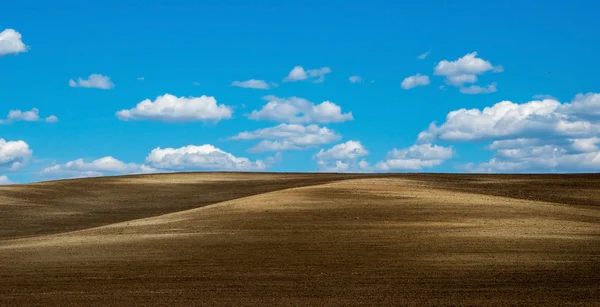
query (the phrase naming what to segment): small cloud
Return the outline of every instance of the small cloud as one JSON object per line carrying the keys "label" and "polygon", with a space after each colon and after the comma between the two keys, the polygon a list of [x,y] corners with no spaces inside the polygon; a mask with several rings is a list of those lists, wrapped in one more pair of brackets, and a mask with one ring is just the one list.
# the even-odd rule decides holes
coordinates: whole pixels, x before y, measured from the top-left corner
{"label": "small cloud", "polygon": [[263,80],[251,79],[250,80],[244,81],[235,81],[230,85],[233,86],[245,88],[260,89],[269,89],[269,84]]}
{"label": "small cloud", "polygon": [[32,155],[32,151],[27,143],[21,140],[15,141],[7,141],[0,137],[0,170],[5,171],[16,171],[22,168],[27,164],[30,159]]}
{"label": "small cloud", "polygon": [[349,77],[349,82],[352,83],[362,83],[363,81],[363,79],[359,76],[353,76]]}
{"label": "small cloud", "polygon": [[195,81],[191,84],[194,86],[200,86],[200,83]]}
{"label": "small cloud", "polygon": [[316,69],[305,70],[302,66],[295,66],[283,80],[285,82],[294,82],[299,81],[306,80],[310,78],[312,79],[314,83],[320,83],[324,81],[325,75],[331,73],[331,69],[328,67],[324,67]]}
{"label": "small cloud", "polygon": [[9,185],[14,183],[6,176],[0,176],[0,185]]}
{"label": "small cloud", "polygon": [[417,59],[424,60],[429,55],[431,51],[427,51],[427,52],[420,54],[417,58]]}
{"label": "small cloud", "polygon": [[206,121],[217,121],[231,118],[233,111],[231,107],[222,104],[218,104],[215,98],[211,96],[191,97],[177,97],[168,93],[157,97],[153,102],[149,99],[140,102],[133,109],[125,109],[117,112],[116,114],[119,119],[124,121],[131,120],[144,120],[166,122],[183,122]]}
{"label": "small cloud", "polygon": [[[29,111],[13,110],[9,111],[8,115],[6,120],[0,120],[0,124],[6,124],[18,121],[34,122],[41,121],[39,114],[39,110],[37,108],[33,108]],[[58,118],[54,115],[50,115],[52,116],[47,117],[45,121],[49,123],[53,123],[58,121]]]}
{"label": "small cloud", "polygon": [[308,79],[307,74],[303,67],[301,66],[295,66],[284,79],[283,81],[286,82],[293,82]]}
{"label": "small cloud", "polygon": [[262,140],[257,144],[248,150],[251,152],[282,151],[291,150],[303,150],[317,146],[330,143],[338,140],[342,137],[338,133],[325,127],[320,127],[317,125],[311,125],[305,126],[297,124],[281,124],[274,127],[265,128],[253,131],[245,131],[229,138],[231,140]]}
{"label": "small cloud", "polygon": [[491,93],[496,91],[496,84],[492,83],[486,87],[482,87],[477,85],[465,86],[467,84],[473,84],[478,81],[478,75],[480,75],[490,71],[495,72],[501,72],[504,70],[503,66],[499,65],[494,66],[488,61],[478,57],[477,58],[478,52],[473,52],[467,54],[460,58],[454,61],[442,60],[434,67],[434,75],[439,76],[444,76],[446,84],[459,88],[460,92],[466,94],[470,94]]}
{"label": "small cloud", "polygon": [[460,88],[460,92],[466,94],[478,94],[493,93],[497,91],[496,85],[495,81],[494,83],[492,83],[486,87],[482,87],[475,85],[474,85],[467,87],[462,87]]}
{"label": "small cloud", "polygon": [[268,101],[261,110],[254,110],[248,117],[254,120],[264,120],[293,123],[325,123],[342,122],[354,119],[351,112],[343,113],[341,107],[330,101],[325,101],[319,104],[315,104],[303,98],[297,97],[281,98],[271,95],[262,98]]}
{"label": "small cloud", "polygon": [[51,116],[46,117],[45,122],[50,123],[55,123],[59,121],[57,117],[55,115],[51,115]]}
{"label": "small cloud", "polygon": [[114,84],[108,76],[104,76],[100,74],[92,74],[86,79],[80,78],[76,81],[72,79],[69,82],[69,86],[74,87],[92,88],[108,90],[114,88]]}
{"label": "small cloud", "polygon": [[145,79],[144,77],[138,77],[137,80],[142,81],[146,80]]}
{"label": "small cloud", "polygon": [[25,45],[22,41],[22,35],[18,32],[13,29],[6,29],[0,33],[0,56],[11,54],[16,54],[29,51],[29,47]]}
{"label": "small cloud", "polygon": [[419,74],[418,74],[411,76],[404,79],[401,84],[401,87],[406,90],[411,89],[418,86],[425,86],[430,84],[430,80],[428,76]]}

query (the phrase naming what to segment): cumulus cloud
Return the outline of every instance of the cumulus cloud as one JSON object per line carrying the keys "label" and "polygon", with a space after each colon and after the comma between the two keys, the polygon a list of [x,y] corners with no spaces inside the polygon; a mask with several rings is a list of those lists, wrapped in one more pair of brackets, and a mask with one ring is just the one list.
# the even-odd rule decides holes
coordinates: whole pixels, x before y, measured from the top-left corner
{"label": "cumulus cloud", "polygon": [[362,145],[359,141],[350,140],[344,143],[336,145],[331,148],[327,150],[321,149],[318,153],[314,155],[314,158],[322,160],[332,160],[336,159],[343,160],[353,160],[360,157],[368,155],[369,153]]}
{"label": "cumulus cloud", "polygon": [[600,130],[600,93],[579,94],[570,102],[562,103],[554,99],[536,100],[520,104],[507,101],[502,101],[483,109],[462,109],[450,112],[447,116],[445,122],[438,126],[434,123],[419,135],[419,142],[430,142],[438,140],[456,142],[488,141],[492,142],[485,148],[494,151],[492,159],[484,163],[465,165],[466,170],[479,172],[554,171],[596,171],[600,169],[600,151],[598,147]]}
{"label": "cumulus cloud", "polygon": [[335,173],[349,173],[360,172],[360,169],[356,169],[356,165],[352,165],[351,163],[340,160],[331,161],[319,160],[317,163],[320,172]]}
{"label": "cumulus cloud", "polygon": [[264,161],[260,160],[252,161],[247,158],[237,157],[210,144],[203,145],[189,145],[178,148],[155,148],[146,156],[145,163],[141,164],[123,162],[111,156],[107,156],[102,158],[87,162],[83,159],[78,159],[62,164],[54,164],[43,169],[40,173],[42,177],[55,179],[66,178],[96,177],[100,176],[134,174],[140,174],[181,171],[220,170],[236,170],[243,171],[262,170],[280,161],[281,157],[280,152]]}
{"label": "cumulus cloud", "polygon": [[[0,120],[0,124],[10,123],[16,121],[21,121],[34,122],[43,120],[39,115],[39,111],[36,107],[28,111],[14,110],[9,111],[6,120]],[[58,121],[58,118],[54,115],[50,115],[44,119],[45,122],[50,123],[54,123]]]}
{"label": "cumulus cloud", "polygon": [[297,97],[281,98],[271,95],[262,98],[268,102],[262,109],[253,111],[249,116],[250,119],[257,120],[266,120],[279,122],[296,123],[328,123],[349,121],[353,119],[352,112],[342,113],[341,107],[329,101],[325,101],[320,104],[316,105],[305,99]]}
{"label": "cumulus cloud", "polygon": [[420,170],[424,168],[430,168],[441,164],[453,156],[453,151],[452,147],[446,147],[429,144],[416,144],[408,148],[391,150],[387,155],[385,160],[376,164],[375,168],[380,171],[403,170]]}
{"label": "cumulus cloud", "polygon": [[0,185],[9,185],[14,183],[6,176],[0,176]]}
{"label": "cumulus cloud", "polygon": [[477,57],[477,52],[472,52],[454,61],[443,60],[438,63],[434,69],[434,74],[444,76],[474,75],[481,74],[493,70],[498,71],[502,71],[502,66],[494,66],[488,61]]}
{"label": "cumulus cloud", "polygon": [[460,87],[460,92],[466,94],[476,94],[489,93],[493,93],[497,91],[496,84],[495,82],[490,84],[486,87],[483,87],[475,85],[470,86],[466,87]]}
{"label": "cumulus cloud", "polygon": [[29,47],[24,44],[22,40],[22,35],[18,32],[13,29],[4,29],[0,34],[0,56],[11,54],[16,54],[28,51]]}
{"label": "cumulus cloud", "polygon": [[401,84],[401,87],[406,90],[419,86],[425,86],[430,84],[430,80],[428,76],[419,74],[418,74],[411,76],[404,79]]}
{"label": "cumulus cloud", "polygon": [[200,97],[177,97],[170,94],[166,94],[158,97],[153,101],[147,99],[139,103],[133,109],[117,111],[116,115],[121,120],[144,120],[168,122],[215,121],[231,118],[233,112],[231,107],[222,104],[218,105],[214,97],[204,95]]}
{"label": "cumulus cloud", "polygon": [[417,58],[421,60],[423,60],[427,58],[430,53],[430,51],[427,51],[427,52],[420,54]]}
{"label": "cumulus cloud", "polygon": [[74,87],[93,88],[106,90],[114,88],[115,84],[111,81],[110,77],[99,74],[92,74],[86,79],[79,77],[76,81],[72,79],[69,82],[69,86]]}
{"label": "cumulus cloud", "polygon": [[199,146],[191,145],[179,148],[157,148],[153,149],[146,159],[147,164],[160,169],[171,170],[202,170],[206,169],[215,170],[262,170],[266,168],[266,164],[262,160],[252,161],[247,158],[235,156],[209,144]]}
{"label": "cumulus cloud", "polygon": [[58,117],[54,115],[51,115],[45,118],[45,122],[50,123],[55,123],[59,121]]}
{"label": "cumulus cloud", "polygon": [[349,77],[349,82],[352,83],[362,83],[363,81],[363,79],[359,76],[353,76]]}
{"label": "cumulus cloud", "polygon": [[370,170],[369,163],[363,160],[357,163],[358,158],[369,155],[369,153],[359,141],[350,140],[344,143],[336,145],[331,148],[326,150],[322,149],[312,157],[317,160],[317,163],[320,171],[325,172],[362,172]]}
{"label": "cumulus cloud", "polygon": [[25,121],[37,121],[40,119],[39,116],[39,110],[36,108],[31,109],[33,110],[23,112],[20,110],[13,110],[9,111],[7,118],[9,120],[20,121],[18,120]]}
{"label": "cumulus cloud", "polygon": [[21,140],[15,141],[7,141],[4,139],[0,138],[0,170],[11,171],[15,171],[20,169],[25,166],[32,155],[32,151],[27,143]]}
{"label": "cumulus cloud", "polygon": [[459,87],[461,92],[467,94],[491,93],[496,91],[496,85],[494,84],[484,88],[476,85],[467,87],[465,84],[471,84],[477,82],[478,78],[477,76],[490,71],[497,72],[503,71],[503,66],[494,66],[488,61],[477,57],[477,52],[472,52],[454,61],[442,60],[434,67],[434,75],[440,76],[444,76],[447,84],[457,87]]}
{"label": "cumulus cloud", "polygon": [[135,174],[154,173],[159,171],[149,166],[132,163],[125,163],[111,156],[107,156],[102,158],[94,160],[90,162],[86,162],[82,159],[70,161],[64,164],[55,164],[45,168],[40,173],[43,177],[58,178],[71,178],[92,177],[112,175]]}
{"label": "cumulus cloud", "polygon": [[488,173],[505,172],[597,172],[600,168],[600,152],[596,146],[596,143],[590,147],[578,148],[577,145],[570,147],[560,143],[556,144],[551,143],[534,146],[527,145],[519,147],[502,149],[496,151],[490,161],[478,164],[470,163],[465,166],[466,171]]}
{"label": "cumulus cloud", "polygon": [[231,85],[233,86],[245,88],[260,89],[268,89],[270,88],[269,84],[265,81],[264,80],[250,79],[251,80],[243,81],[234,81]]}
{"label": "cumulus cloud", "polygon": [[295,66],[283,80],[285,82],[294,82],[299,81],[306,80],[310,78],[314,83],[322,83],[325,79],[325,75],[331,73],[331,69],[328,67],[321,67],[323,68],[305,70],[302,66]]}
{"label": "cumulus cloud", "polygon": [[440,165],[453,156],[454,152],[452,147],[446,147],[430,144],[417,144],[407,148],[401,149],[394,149],[388,152],[385,158],[373,166],[364,159],[358,160],[359,158],[369,155],[368,151],[358,141],[349,141],[345,143],[337,145],[328,150],[322,150],[312,157],[317,160],[318,169],[323,172],[373,172],[416,171]]}
{"label": "cumulus cloud", "polygon": [[248,151],[253,152],[278,151],[293,150],[302,150],[320,145],[327,144],[338,140],[342,137],[335,132],[325,127],[320,127],[317,125],[311,125],[305,126],[297,124],[281,124],[274,127],[265,128],[253,131],[248,131],[242,132],[235,136],[228,138],[231,140],[262,140]]}
{"label": "cumulus cloud", "polygon": [[542,134],[548,137],[591,137],[600,133],[600,94],[589,93],[577,95],[570,103],[562,103],[553,99],[536,100],[525,103],[519,104],[508,101],[501,101],[490,107],[486,107],[482,110],[476,109],[461,109],[450,112],[442,125],[438,126],[433,122],[429,128],[419,134],[419,140],[427,142],[437,139],[448,141],[464,141],[506,139],[525,137]]}

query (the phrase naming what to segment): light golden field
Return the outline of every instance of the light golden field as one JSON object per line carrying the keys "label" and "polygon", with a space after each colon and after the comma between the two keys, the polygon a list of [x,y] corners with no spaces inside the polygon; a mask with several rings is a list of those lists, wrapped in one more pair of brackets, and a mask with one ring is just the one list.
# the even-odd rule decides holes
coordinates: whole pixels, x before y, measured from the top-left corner
{"label": "light golden field", "polygon": [[385,175],[189,173],[83,179],[0,187],[0,306],[238,306],[359,305],[370,306],[425,305],[600,305],[600,175]]}

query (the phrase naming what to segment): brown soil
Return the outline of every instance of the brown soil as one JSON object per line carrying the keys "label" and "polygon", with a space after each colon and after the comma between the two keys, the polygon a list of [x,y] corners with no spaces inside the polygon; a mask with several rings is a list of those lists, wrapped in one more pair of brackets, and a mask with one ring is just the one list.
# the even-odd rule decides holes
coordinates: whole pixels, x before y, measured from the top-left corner
{"label": "brown soil", "polygon": [[61,181],[0,188],[0,306],[221,306],[428,305],[600,305],[600,175],[448,175],[428,174],[382,175],[204,173],[132,176]]}

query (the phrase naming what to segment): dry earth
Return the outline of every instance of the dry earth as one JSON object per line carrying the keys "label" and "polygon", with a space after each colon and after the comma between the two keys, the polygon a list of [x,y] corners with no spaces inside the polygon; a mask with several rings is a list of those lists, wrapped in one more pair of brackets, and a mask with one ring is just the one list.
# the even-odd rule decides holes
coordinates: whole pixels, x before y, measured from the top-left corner
{"label": "dry earth", "polygon": [[449,175],[427,174],[383,175],[190,173],[82,179],[0,187],[0,305],[5,306],[279,306],[362,305],[366,306],[409,305],[600,305],[600,175]]}

